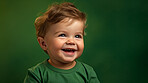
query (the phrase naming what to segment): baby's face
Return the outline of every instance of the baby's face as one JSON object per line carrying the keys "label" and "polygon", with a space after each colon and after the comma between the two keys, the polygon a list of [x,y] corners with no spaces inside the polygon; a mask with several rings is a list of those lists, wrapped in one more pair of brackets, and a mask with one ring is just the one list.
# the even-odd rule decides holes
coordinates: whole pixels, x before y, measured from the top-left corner
{"label": "baby's face", "polygon": [[48,31],[44,39],[47,46],[47,51],[49,55],[51,60],[54,61],[56,61],[64,63],[68,63],[73,61],[77,58],[81,56],[82,53],[84,48],[83,33],[84,28],[84,24],[83,22],[78,20],[74,20],[70,19],[70,20],[66,22],[62,22],[52,25]]}

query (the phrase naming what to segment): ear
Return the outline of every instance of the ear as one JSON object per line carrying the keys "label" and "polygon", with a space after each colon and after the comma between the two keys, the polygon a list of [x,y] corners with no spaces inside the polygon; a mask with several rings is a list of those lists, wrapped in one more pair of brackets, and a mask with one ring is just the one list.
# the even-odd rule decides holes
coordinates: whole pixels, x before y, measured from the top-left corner
{"label": "ear", "polygon": [[47,50],[47,46],[45,41],[44,38],[40,37],[37,38],[37,39],[41,48],[44,50]]}

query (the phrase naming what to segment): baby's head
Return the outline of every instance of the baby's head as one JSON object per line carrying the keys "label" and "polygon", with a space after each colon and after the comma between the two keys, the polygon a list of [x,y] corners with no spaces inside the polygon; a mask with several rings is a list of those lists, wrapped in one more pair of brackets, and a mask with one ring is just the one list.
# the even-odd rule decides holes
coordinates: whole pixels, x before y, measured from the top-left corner
{"label": "baby's head", "polygon": [[51,60],[54,61],[59,61],[65,63],[73,61],[80,56],[81,56],[82,53],[84,48],[84,43],[83,38],[85,26],[86,21],[86,17],[84,13],[80,11],[71,3],[65,2],[66,3],[52,5],[44,14],[36,19],[35,22],[36,33],[38,41],[42,49],[49,55]]}
{"label": "baby's head", "polygon": [[66,18],[79,20],[83,22],[85,26],[86,18],[86,17],[84,13],[80,11],[71,3],[65,2],[66,3],[58,4],[54,4],[48,8],[46,12],[41,16],[40,15],[37,19],[36,17],[35,23],[36,33],[37,37],[41,37],[45,38],[44,37],[48,30],[47,29],[52,25],[60,22]]}

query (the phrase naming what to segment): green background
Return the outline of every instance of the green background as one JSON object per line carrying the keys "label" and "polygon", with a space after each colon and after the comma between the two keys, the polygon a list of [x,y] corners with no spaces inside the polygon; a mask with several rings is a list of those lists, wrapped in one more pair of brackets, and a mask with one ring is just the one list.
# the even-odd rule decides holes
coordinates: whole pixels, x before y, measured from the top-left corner
{"label": "green background", "polygon": [[[138,0],[64,0],[67,1],[73,2],[79,9],[87,14],[88,20],[87,22],[88,26],[86,30],[87,35],[85,37],[85,49],[83,55],[78,59],[92,66],[95,70],[101,82],[102,83],[148,83],[148,36],[148,1]],[[22,83],[26,74],[28,68],[33,66],[38,63],[44,60],[49,57],[42,51],[36,39],[34,23],[35,18],[39,15],[40,12],[44,12],[47,9],[48,5],[54,2],[61,2],[61,0],[0,0],[0,83]]]}

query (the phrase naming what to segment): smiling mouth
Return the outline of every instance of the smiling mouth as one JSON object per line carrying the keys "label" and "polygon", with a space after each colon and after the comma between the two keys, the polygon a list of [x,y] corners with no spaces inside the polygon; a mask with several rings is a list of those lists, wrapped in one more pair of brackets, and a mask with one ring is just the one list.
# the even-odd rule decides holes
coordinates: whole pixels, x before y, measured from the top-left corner
{"label": "smiling mouth", "polygon": [[62,49],[62,51],[67,52],[75,52],[77,50],[73,49]]}

